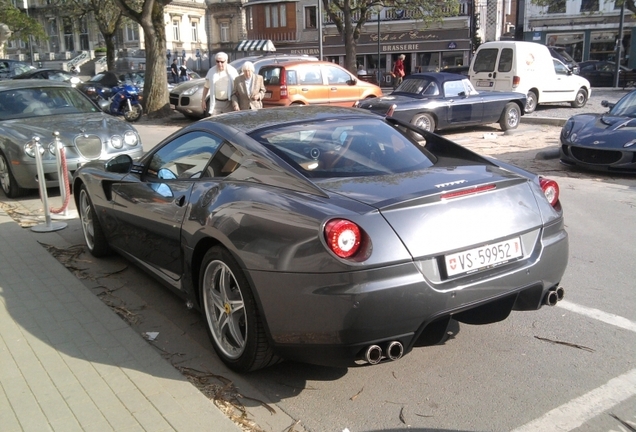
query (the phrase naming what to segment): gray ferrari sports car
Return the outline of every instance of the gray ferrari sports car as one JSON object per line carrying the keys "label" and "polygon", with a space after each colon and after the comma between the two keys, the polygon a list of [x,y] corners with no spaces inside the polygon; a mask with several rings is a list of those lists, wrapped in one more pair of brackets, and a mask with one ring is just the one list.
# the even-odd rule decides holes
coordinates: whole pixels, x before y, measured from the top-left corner
{"label": "gray ferrari sports car", "polygon": [[[444,338],[450,318],[469,324],[487,324],[505,319],[514,310],[537,310],[544,304],[555,305],[565,292],[559,285],[568,261],[568,241],[556,183],[510,165],[484,158],[450,141],[395,119],[351,108],[303,106],[231,113],[196,122],[174,133],[135,163],[129,156],[119,156],[106,163],[87,163],[74,174],[73,189],[88,249],[97,257],[116,251],[140,265],[203,312],[215,351],[230,368],[244,372],[272,365],[282,359],[337,366],[395,360],[419,346],[436,343]],[[426,142],[412,140],[409,131],[422,134]]]}
{"label": "gray ferrari sports car", "polygon": [[560,136],[561,145],[560,159],[563,164],[592,170],[616,173],[636,174],[636,89],[624,96],[616,103],[602,101],[602,105],[609,108],[609,112],[602,114],[589,113],[572,116],[563,127]]}

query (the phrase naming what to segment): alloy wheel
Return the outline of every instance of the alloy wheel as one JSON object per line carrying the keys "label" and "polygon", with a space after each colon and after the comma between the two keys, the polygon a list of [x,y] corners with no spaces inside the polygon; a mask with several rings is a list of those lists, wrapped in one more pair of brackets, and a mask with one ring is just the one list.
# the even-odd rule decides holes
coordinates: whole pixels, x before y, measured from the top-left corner
{"label": "alloy wheel", "polygon": [[92,209],[90,200],[86,191],[84,189],[80,192],[79,203],[79,210],[82,229],[84,235],[85,241],[87,245],[90,250],[94,249],[95,245],[94,236],[94,225],[92,217]]}
{"label": "alloy wheel", "polygon": [[10,192],[11,188],[11,182],[9,169],[10,169],[4,156],[5,155],[0,155],[0,183],[5,194],[8,196]]}
{"label": "alloy wheel", "polygon": [[238,359],[245,349],[249,330],[247,324],[245,305],[241,288],[230,268],[223,261],[215,260],[210,262],[205,271],[203,281],[203,297],[206,317],[213,338],[219,350],[230,359]]}

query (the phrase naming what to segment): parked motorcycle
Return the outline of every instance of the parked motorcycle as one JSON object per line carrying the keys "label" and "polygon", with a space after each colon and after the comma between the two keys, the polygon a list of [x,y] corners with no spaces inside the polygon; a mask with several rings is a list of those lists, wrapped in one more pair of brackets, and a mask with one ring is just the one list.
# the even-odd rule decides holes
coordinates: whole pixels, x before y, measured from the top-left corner
{"label": "parked motorcycle", "polygon": [[103,89],[97,91],[100,97],[97,103],[103,111],[110,114],[123,116],[127,122],[135,122],[139,120],[143,113],[143,108],[141,104],[140,88],[130,83],[122,83],[110,89],[110,98]]}

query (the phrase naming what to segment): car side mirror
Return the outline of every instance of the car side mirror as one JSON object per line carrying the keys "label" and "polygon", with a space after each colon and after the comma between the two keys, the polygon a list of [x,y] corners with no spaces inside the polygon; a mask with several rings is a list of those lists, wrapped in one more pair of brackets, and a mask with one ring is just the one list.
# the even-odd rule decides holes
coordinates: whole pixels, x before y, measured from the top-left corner
{"label": "car side mirror", "polygon": [[351,78],[351,79],[347,81],[347,84],[351,86],[356,84],[358,80],[354,78]]}
{"label": "car side mirror", "polygon": [[467,97],[467,95],[465,91],[462,91],[458,93],[458,96],[463,98]]}
{"label": "car side mirror", "polygon": [[601,106],[605,107],[611,110],[615,105],[615,103],[612,103],[606,100],[602,100],[601,102]]}
{"label": "car side mirror", "polygon": [[133,159],[129,155],[123,154],[124,155],[119,155],[111,159],[105,163],[105,171],[113,173],[126,174],[131,170],[133,163]]}

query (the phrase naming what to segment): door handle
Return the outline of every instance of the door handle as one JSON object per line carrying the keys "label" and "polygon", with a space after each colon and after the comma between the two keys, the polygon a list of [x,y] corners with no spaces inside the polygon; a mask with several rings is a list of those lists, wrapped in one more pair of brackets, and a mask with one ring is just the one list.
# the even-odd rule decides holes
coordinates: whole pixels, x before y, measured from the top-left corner
{"label": "door handle", "polygon": [[497,74],[497,72],[493,72],[493,78],[496,78]]}

